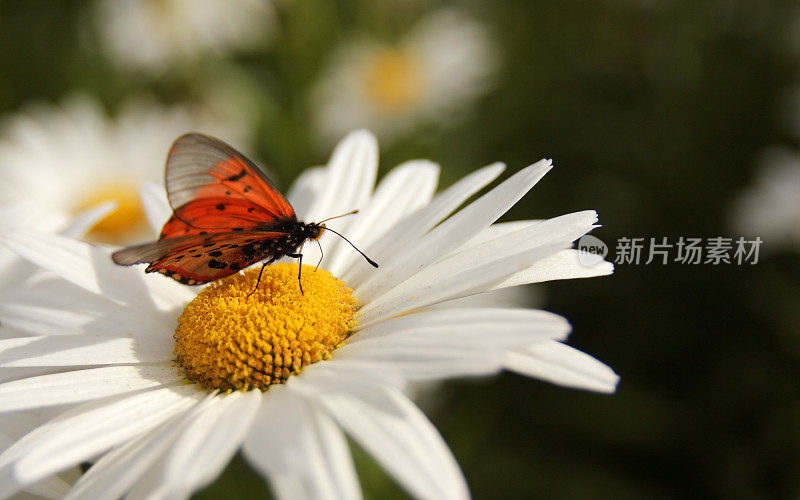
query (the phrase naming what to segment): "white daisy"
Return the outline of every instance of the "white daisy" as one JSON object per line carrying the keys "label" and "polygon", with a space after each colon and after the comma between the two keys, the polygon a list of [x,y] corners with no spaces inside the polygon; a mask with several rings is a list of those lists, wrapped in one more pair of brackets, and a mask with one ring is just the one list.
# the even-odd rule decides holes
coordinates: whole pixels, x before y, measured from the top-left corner
{"label": "white daisy", "polygon": [[785,148],[776,147],[764,154],[760,162],[760,167],[752,186],[742,193],[735,203],[732,212],[731,223],[735,231],[751,237],[760,237],[764,242],[764,251],[777,248],[786,247],[800,251],[800,154]]}
{"label": "white daisy", "polygon": [[[63,412],[15,442],[0,457],[0,498],[86,460],[95,463],[71,488],[68,498],[118,498],[127,492],[133,497],[182,498],[213,480],[238,449],[268,481],[279,498],[358,498],[361,491],[344,434],[368,452],[415,498],[466,498],[466,481],[441,436],[403,391],[409,383],[494,374],[504,368],[566,386],[611,392],[618,378],[607,366],[561,343],[570,329],[566,319],[547,312],[520,308],[428,307],[452,299],[531,282],[609,274],[613,267],[604,261],[590,268],[581,266],[570,243],[596,226],[596,214],[591,210],[544,220],[491,225],[552,167],[546,159],[518,172],[458,212],[453,211],[502,172],[502,165],[489,165],[434,196],[439,167],[427,161],[411,161],[390,171],[373,191],[377,168],[377,143],[370,134],[358,131],[339,143],[327,167],[305,172],[289,194],[296,211],[307,221],[360,208],[360,214],[330,225],[342,230],[382,265],[376,270],[357,259],[351,249],[323,234],[324,258],[318,272],[308,265],[303,274],[304,295],[299,292],[296,264],[283,262],[267,267],[260,288],[250,297],[258,267],[204,287],[199,293],[163,277],[113,265],[108,250],[60,236],[17,230],[2,243],[61,278],[45,279],[0,299],[0,318],[38,335],[0,341],[0,376],[13,376],[14,370],[39,370],[40,374],[0,384],[0,412],[17,414],[48,408]],[[252,390],[226,392],[242,386]]]}
{"label": "white daisy", "polygon": [[442,122],[452,117],[474,98],[484,92],[497,63],[497,56],[485,27],[453,10],[443,10],[429,15],[401,40],[394,45],[367,39],[350,42],[339,50],[324,73],[314,94],[317,130],[329,142],[358,127],[366,127],[375,130],[380,137],[390,137],[422,122]]}
{"label": "white daisy", "polygon": [[233,141],[242,140],[242,132],[198,109],[185,107],[165,108],[149,101],[139,99],[128,102],[114,119],[109,118],[97,102],[85,96],[75,96],[60,106],[39,105],[30,107],[27,111],[7,117],[0,138],[0,172],[4,180],[0,185],[0,203],[21,202],[31,204],[46,213],[73,214],[107,201],[114,201],[117,205],[116,211],[93,229],[92,236],[101,241],[120,243],[152,236],[146,223],[139,195],[139,184],[144,180],[162,182],[164,157],[173,138],[190,130],[207,131]]}
{"label": "white daisy", "polygon": [[95,15],[101,41],[113,60],[123,68],[136,71],[162,72],[171,67],[190,64],[209,54],[224,54],[235,50],[250,49],[267,41],[274,28],[274,13],[271,3],[265,0],[97,0]]}

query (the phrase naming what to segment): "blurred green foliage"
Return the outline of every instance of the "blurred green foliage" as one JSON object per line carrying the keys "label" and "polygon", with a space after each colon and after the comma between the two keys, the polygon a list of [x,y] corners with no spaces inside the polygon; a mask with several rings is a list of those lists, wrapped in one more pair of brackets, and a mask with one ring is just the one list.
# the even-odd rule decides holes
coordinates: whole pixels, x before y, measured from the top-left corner
{"label": "blurred green foliage", "polygon": [[[616,396],[570,391],[512,375],[446,384],[436,406],[428,412],[459,459],[475,498],[613,498],[796,498],[800,492],[800,267],[796,255],[776,254],[754,266],[620,265],[613,277],[546,284],[545,308],[568,317],[575,328],[570,344],[610,364],[623,378]],[[406,135],[381,151],[381,173],[406,158],[426,157],[443,164],[443,185],[492,160],[506,161],[514,171],[542,157],[554,158],[556,168],[506,218],[543,218],[583,209],[597,209],[603,226],[594,234],[612,245],[619,237],[729,236],[726,221],[731,200],[752,178],[755,157],[767,145],[790,141],[775,117],[785,89],[798,82],[799,56],[786,41],[799,13],[796,1],[738,0],[649,0],[471,1],[457,3],[492,29],[502,52],[502,68],[493,89],[459,125],[441,129],[430,127]],[[271,49],[223,60],[202,61],[191,79],[170,72],[155,80],[120,75],[100,55],[84,1],[0,2],[0,111],[13,112],[32,100],[58,100],[78,89],[96,95],[113,111],[130,93],[151,92],[168,102],[197,98],[209,82],[235,74],[257,95],[257,152],[286,187],[303,167],[325,162],[328,152],[314,145],[310,135],[307,96],[332,46],[360,32],[392,37],[439,3],[418,1],[314,0],[283,2],[279,12],[279,35]],[[245,498],[268,491],[238,458],[221,478],[197,498]],[[397,497],[404,494],[360,451],[356,456],[365,492],[371,498]]]}

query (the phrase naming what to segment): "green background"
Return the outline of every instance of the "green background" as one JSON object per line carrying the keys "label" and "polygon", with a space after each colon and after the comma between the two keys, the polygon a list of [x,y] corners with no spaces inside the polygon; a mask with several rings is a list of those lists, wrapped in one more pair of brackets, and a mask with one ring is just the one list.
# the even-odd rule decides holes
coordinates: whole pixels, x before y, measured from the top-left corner
{"label": "green background", "polygon": [[[492,89],[459,124],[446,128],[422,127],[381,148],[381,174],[400,161],[423,156],[443,164],[443,186],[483,164],[505,160],[512,172],[543,157],[553,158],[556,167],[505,219],[544,218],[584,209],[597,209],[603,226],[593,234],[611,245],[620,237],[659,238],[734,236],[728,225],[730,203],[753,178],[758,154],[773,143],[797,147],[780,118],[785,90],[798,82],[800,55],[787,41],[799,18],[798,3],[760,0],[588,0],[526,1],[457,2],[458,6],[487,24],[498,42],[503,64]],[[756,265],[619,265],[613,277],[545,284],[543,308],[566,316],[575,327],[570,344],[611,365],[622,378],[617,394],[609,396],[569,390],[510,374],[489,379],[450,382],[441,388],[435,404],[424,407],[458,458],[475,498],[581,498],[796,498],[800,492],[800,330],[800,266],[794,252],[776,250]],[[304,96],[319,76],[330,47],[361,32],[392,38],[443,2],[307,1],[284,2],[278,10],[279,35],[271,47],[225,60],[204,61],[192,70],[200,74],[236,74],[264,96],[253,104],[257,111],[256,150],[284,188],[306,166],[324,163],[329,153],[315,145],[307,125],[311,111]],[[128,78],[113,69],[98,49],[87,4],[78,1],[0,2],[0,112],[13,113],[31,101],[59,101],[77,90],[97,96],[113,114],[130,93],[151,92],[167,103],[188,100],[198,94],[198,80],[170,72],[154,80]],[[269,490],[238,458],[218,481],[196,497],[249,498]],[[373,499],[404,495],[363,452],[355,452],[365,495]]]}

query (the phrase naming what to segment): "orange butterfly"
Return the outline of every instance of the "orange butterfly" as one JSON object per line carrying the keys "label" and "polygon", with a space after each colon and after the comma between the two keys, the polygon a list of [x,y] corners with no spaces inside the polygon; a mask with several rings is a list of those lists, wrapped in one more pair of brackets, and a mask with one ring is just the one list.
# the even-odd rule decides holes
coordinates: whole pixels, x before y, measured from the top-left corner
{"label": "orange butterfly", "polygon": [[[158,241],[129,247],[113,253],[113,262],[125,266],[148,262],[145,273],[159,272],[184,284],[198,285],[228,276],[259,261],[264,261],[261,271],[269,264],[284,256],[298,259],[302,271],[302,246],[306,240],[318,240],[326,228],[352,245],[345,237],[321,223],[307,223],[299,221],[293,208],[264,173],[249,159],[221,140],[201,134],[191,133],[179,137],[171,147],[167,160],[165,176],[168,199],[174,213],[164,226]],[[379,265],[353,246],[374,268]]]}

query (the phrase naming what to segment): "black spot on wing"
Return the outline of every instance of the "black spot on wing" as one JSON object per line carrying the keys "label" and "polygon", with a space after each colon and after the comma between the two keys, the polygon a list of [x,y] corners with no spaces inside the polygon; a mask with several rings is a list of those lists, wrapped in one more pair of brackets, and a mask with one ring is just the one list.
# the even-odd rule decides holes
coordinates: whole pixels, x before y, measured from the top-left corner
{"label": "black spot on wing", "polygon": [[208,252],[208,255],[212,257],[218,257],[222,255],[222,252],[218,250],[214,251]]}
{"label": "black spot on wing", "polygon": [[235,174],[227,178],[228,181],[236,181],[240,179],[245,176],[247,172],[245,170],[241,170],[238,174]]}
{"label": "black spot on wing", "polygon": [[241,265],[239,263],[235,262],[229,265],[229,268],[234,271],[238,271],[241,269]]}
{"label": "black spot on wing", "polygon": [[215,269],[223,269],[227,267],[228,267],[226,263],[218,261],[214,259],[212,259],[208,261],[208,267]]}
{"label": "black spot on wing", "polygon": [[216,206],[217,210],[223,211],[224,209],[225,211],[226,205],[221,203],[217,205]]}

